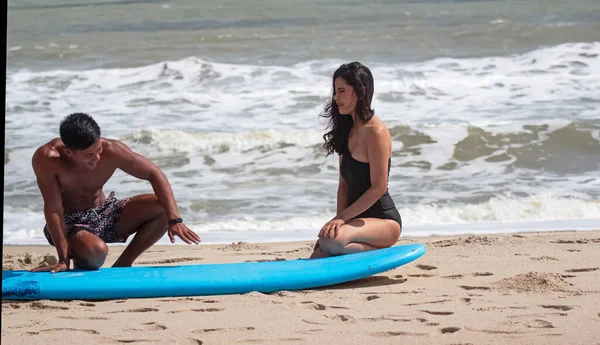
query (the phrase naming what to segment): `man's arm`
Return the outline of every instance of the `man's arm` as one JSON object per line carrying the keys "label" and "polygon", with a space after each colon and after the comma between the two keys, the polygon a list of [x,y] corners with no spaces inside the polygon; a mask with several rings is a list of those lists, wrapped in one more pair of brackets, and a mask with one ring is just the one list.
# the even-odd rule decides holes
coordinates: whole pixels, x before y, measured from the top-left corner
{"label": "man's arm", "polygon": [[50,271],[55,272],[69,269],[70,264],[69,255],[69,248],[66,236],[66,224],[64,218],[64,212],[62,203],[62,199],[55,170],[52,165],[51,159],[44,151],[48,148],[41,148],[33,155],[32,162],[33,169],[36,176],[38,186],[42,195],[44,203],[44,214],[51,237],[57,251],[58,257],[58,263],[49,267],[40,267],[31,271]]}
{"label": "man's arm", "polygon": [[[117,167],[127,173],[137,178],[149,181],[159,202],[164,209],[169,220],[180,218],[176,202],[170,185],[165,175],[159,167],[141,155],[134,152],[126,145],[118,141],[111,141],[110,146],[111,155],[117,160]],[[169,235],[173,243],[172,232],[187,243],[193,242],[197,244],[200,240],[199,236],[182,224],[175,224],[175,227],[169,226]]]}
{"label": "man's arm", "polygon": [[110,146],[111,156],[115,157],[118,164],[118,168],[122,170],[126,173],[140,179],[145,180],[150,182],[157,198],[163,207],[169,220],[180,217],[171,187],[165,175],[159,167],[144,157],[134,152],[126,145],[118,141],[111,141]]}

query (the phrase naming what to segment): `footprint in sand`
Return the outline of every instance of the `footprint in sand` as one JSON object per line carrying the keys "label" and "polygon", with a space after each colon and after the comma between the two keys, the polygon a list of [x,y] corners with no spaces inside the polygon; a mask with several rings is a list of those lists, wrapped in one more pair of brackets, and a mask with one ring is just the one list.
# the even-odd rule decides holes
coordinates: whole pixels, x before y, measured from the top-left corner
{"label": "footprint in sand", "polygon": [[190,338],[188,344],[193,345],[202,345],[204,344],[203,341],[202,341],[198,339]]}
{"label": "footprint in sand", "polygon": [[300,303],[302,304],[309,305],[307,306],[311,309],[318,310],[323,311],[321,310],[326,310],[327,308],[325,305],[316,303],[311,301],[304,301]]}
{"label": "footprint in sand", "polygon": [[73,320],[108,320],[108,318],[104,317],[82,317],[64,316],[59,316],[59,318]]}
{"label": "footprint in sand", "polygon": [[396,316],[388,315],[390,316],[385,316],[366,318],[362,318],[361,321],[372,322],[390,321],[397,322],[409,322],[413,320],[409,318],[394,317]]}
{"label": "footprint in sand", "polygon": [[31,332],[38,334],[44,332],[58,332],[62,331],[75,332],[81,332],[95,335],[100,334],[100,333],[94,330],[88,329],[65,328],[52,328],[50,329],[42,330],[38,332]]}
{"label": "footprint in sand", "polygon": [[588,272],[595,271],[599,269],[598,267],[593,267],[595,268],[584,268],[574,269],[570,269],[564,270],[567,272],[571,273]]}
{"label": "footprint in sand", "polygon": [[92,303],[87,303],[83,302],[85,303],[80,303],[81,306],[92,307],[96,306],[96,304]]}
{"label": "footprint in sand", "polygon": [[225,328],[205,328],[207,329],[203,329],[192,331],[192,333],[208,333],[221,331]]}
{"label": "footprint in sand", "polygon": [[450,275],[444,276],[441,278],[452,279],[458,279],[463,278],[463,275],[461,274],[456,274],[454,275]]}
{"label": "footprint in sand", "polygon": [[550,256],[542,256],[540,257],[530,257],[530,260],[539,261],[559,261],[558,258]]}
{"label": "footprint in sand", "polygon": [[220,301],[212,300],[207,300],[195,298],[187,297],[185,298],[181,298],[165,299],[158,300],[161,302],[175,302],[184,300],[189,301],[207,303],[217,303]]}
{"label": "footprint in sand", "polygon": [[550,243],[561,244],[573,244],[576,242],[572,240],[564,240],[560,239],[555,241],[550,241]]}
{"label": "footprint in sand", "polygon": [[375,337],[386,337],[405,336],[425,336],[429,334],[427,333],[420,333],[404,332],[389,331],[385,332],[377,332],[371,333],[369,334]]}
{"label": "footprint in sand", "polygon": [[420,265],[416,265],[416,267],[422,270],[426,270],[428,271],[430,270],[434,270],[438,268],[436,267],[431,265],[419,264]]}
{"label": "footprint in sand", "polygon": [[377,299],[378,299],[381,297],[377,295],[373,295],[371,296],[367,296],[367,301],[371,301]]}
{"label": "footprint in sand", "polygon": [[141,324],[142,328],[125,328],[124,330],[128,332],[134,331],[135,332],[159,331],[165,330],[169,327],[159,324],[155,322],[146,322],[148,323],[143,323]]}
{"label": "footprint in sand", "polygon": [[60,306],[54,306],[45,304],[41,302],[36,301],[31,303],[30,302],[29,306],[31,309],[48,310],[68,310],[71,308]]}
{"label": "footprint in sand", "polygon": [[236,343],[244,344],[251,343],[255,344],[262,343],[267,343],[271,342],[269,340],[261,339],[247,339],[245,340],[239,341]]}
{"label": "footprint in sand", "polygon": [[436,275],[430,274],[408,274],[409,277],[413,277],[420,278],[418,277],[426,278],[433,277]]}
{"label": "footprint in sand", "polygon": [[155,331],[166,330],[168,327],[164,325],[156,323],[157,322],[147,322],[149,323],[144,323],[141,325],[145,326],[146,330],[153,331]]}
{"label": "footprint in sand", "polygon": [[427,304],[435,304],[447,302],[452,300],[448,299],[445,299],[443,300],[428,301],[422,302],[414,302],[416,303],[403,304],[403,306],[411,306]]}
{"label": "footprint in sand", "polygon": [[460,330],[462,328],[456,327],[445,327],[440,330],[442,334],[450,333],[454,333]]}
{"label": "footprint in sand", "polygon": [[304,330],[296,332],[298,333],[306,335],[310,335],[317,332],[321,332],[324,330],[322,329],[307,329],[309,330]]}
{"label": "footprint in sand", "polygon": [[234,251],[238,252],[244,250],[265,250],[270,248],[265,246],[252,244],[246,242],[238,241],[240,242],[235,242],[218,249],[218,250],[225,251]]}
{"label": "footprint in sand", "polygon": [[286,261],[286,259],[282,257],[277,257],[274,259],[267,259],[249,260],[244,261],[246,262],[267,262],[282,261]]}
{"label": "footprint in sand", "polygon": [[347,315],[333,315],[331,316],[324,316],[327,318],[332,320],[346,322],[350,323],[354,323],[355,322],[355,318],[353,316]]}
{"label": "footprint in sand", "polygon": [[454,314],[453,312],[449,311],[435,311],[425,310],[421,310],[419,311],[424,312],[433,315],[450,315]]}
{"label": "footprint in sand", "polygon": [[113,313],[130,312],[156,312],[160,310],[157,308],[153,308],[147,307],[145,308],[140,308],[127,310],[121,311],[113,311],[108,313]]}
{"label": "footprint in sand", "polygon": [[591,242],[594,243],[600,243],[600,239],[588,239],[574,240],[576,241],[570,240],[560,240],[560,239],[556,241],[552,241],[549,243],[568,244],[587,244]]}
{"label": "footprint in sand", "polygon": [[574,308],[574,306],[564,305],[539,305],[543,308],[548,309],[555,309],[564,311],[568,311]]}
{"label": "footprint in sand", "polygon": [[402,278],[404,277],[401,275],[396,275],[393,277],[397,279],[398,280],[394,283],[400,284],[405,282],[409,279],[406,278]]}
{"label": "footprint in sand", "polygon": [[[566,313],[562,313],[557,312],[553,313],[533,313],[527,314],[507,315],[508,320],[509,319],[540,319],[544,317],[551,316],[557,316],[555,315],[562,316],[568,316],[568,314]],[[528,308],[524,308],[522,309],[526,309]]]}
{"label": "footprint in sand", "polygon": [[302,320],[302,321],[308,324],[317,325],[326,325],[329,323],[323,322],[314,321],[303,319]]}
{"label": "footprint in sand", "polygon": [[461,302],[462,301],[466,303],[469,303],[472,299],[473,298],[461,298]]}
{"label": "footprint in sand", "polygon": [[[207,328],[205,329],[201,329],[193,331],[191,332],[194,333],[208,333],[222,331],[226,329],[222,328]],[[250,331],[255,330],[255,327],[238,327],[236,328],[231,328],[228,330],[239,331]]]}
{"label": "footprint in sand", "polygon": [[138,343],[145,342],[143,343],[152,342],[156,343],[161,341],[159,340],[140,339],[120,339],[122,340],[117,340],[117,342],[122,343]]}
{"label": "footprint in sand", "polygon": [[222,308],[199,308],[201,309],[197,309],[181,310],[170,311],[167,313],[172,313],[191,312],[216,312],[225,310]]}
{"label": "footprint in sand", "polygon": [[476,276],[491,276],[494,274],[490,272],[476,272],[471,275],[478,277]]}
{"label": "footprint in sand", "polygon": [[475,332],[479,332],[489,334],[505,334],[510,335],[523,334],[527,334],[532,332],[509,331],[507,330],[497,329],[478,329],[470,327],[465,327],[466,330]]}
{"label": "footprint in sand", "polygon": [[492,288],[488,287],[478,286],[474,286],[460,285],[460,287],[466,290],[489,290]]}
{"label": "footprint in sand", "polygon": [[194,261],[199,261],[204,259],[197,257],[184,257],[182,258],[170,258],[158,260],[148,261],[142,261],[138,263],[141,264],[152,265],[155,264],[163,264],[176,263]]}
{"label": "footprint in sand", "polygon": [[458,245],[458,242],[455,240],[440,240],[442,241],[438,241],[431,243],[436,247],[446,247],[451,246]]}
{"label": "footprint in sand", "polygon": [[576,275],[560,275],[561,278],[572,278],[577,277]]}
{"label": "footprint in sand", "polygon": [[535,320],[528,322],[527,321],[524,325],[529,328],[541,328],[539,329],[546,328],[555,328],[553,324],[547,321],[540,319],[535,319]]}

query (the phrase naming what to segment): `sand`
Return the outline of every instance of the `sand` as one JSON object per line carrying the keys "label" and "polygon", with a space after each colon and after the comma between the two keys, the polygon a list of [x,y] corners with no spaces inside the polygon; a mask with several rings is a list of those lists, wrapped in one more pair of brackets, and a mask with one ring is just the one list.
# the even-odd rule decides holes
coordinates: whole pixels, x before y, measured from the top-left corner
{"label": "sand", "polygon": [[[284,291],[271,294],[251,293],[242,295],[96,301],[42,301],[28,302],[2,301],[2,344],[9,344],[300,344],[600,344],[600,231],[583,232],[535,233],[501,235],[413,238],[404,237],[397,243],[426,243],[428,252],[418,260],[396,269],[364,279],[335,286],[303,291]],[[249,261],[288,260],[309,256],[312,242],[184,246],[180,245],[154,246],[137,260],[138,265],[173,265]],[[46,246],[4,246],[3,269],[23,269],[54,260],[54,248]],[[123,247],[111,246],[107,266],[114,262]]]}

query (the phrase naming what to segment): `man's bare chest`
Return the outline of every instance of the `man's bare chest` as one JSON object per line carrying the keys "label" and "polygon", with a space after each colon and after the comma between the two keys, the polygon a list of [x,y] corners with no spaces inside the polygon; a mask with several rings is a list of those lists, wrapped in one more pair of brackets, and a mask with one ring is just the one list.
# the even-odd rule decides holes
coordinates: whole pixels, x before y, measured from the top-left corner
{"label": "man's bare chest", "polygon": [[62,191],[70,193],[77,194],[82,192],[93,191],[100,189],[104,186],[114,173],[116,169],[99,168],[89,171],[81,171],[65,169],[58,173],[58,181],[62,190]]}

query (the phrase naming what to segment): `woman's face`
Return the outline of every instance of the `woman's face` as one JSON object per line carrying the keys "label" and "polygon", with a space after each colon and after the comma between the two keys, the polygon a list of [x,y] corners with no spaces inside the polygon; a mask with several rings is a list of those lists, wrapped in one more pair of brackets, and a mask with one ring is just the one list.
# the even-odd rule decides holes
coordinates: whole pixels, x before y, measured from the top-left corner
{"label": "woman's face", "polygon": [[352,87],[342,78],[339,77],[334,80],[334,100],[339,109],[339,113],[343,115],[354,115],[357,101],[357,97]]}

